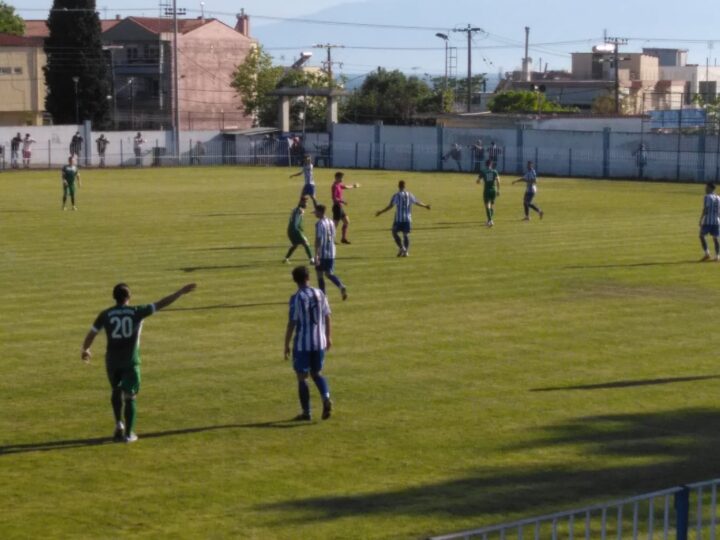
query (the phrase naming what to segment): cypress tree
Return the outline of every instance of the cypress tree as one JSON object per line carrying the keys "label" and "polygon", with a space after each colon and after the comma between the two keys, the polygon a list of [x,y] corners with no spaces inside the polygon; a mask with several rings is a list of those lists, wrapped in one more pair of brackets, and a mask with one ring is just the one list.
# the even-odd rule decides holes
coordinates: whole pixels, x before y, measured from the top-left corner
{"label": "cypress tree", "polygon": [[110,105],[107,97],[110,92],[107,61],[102,48],[101,35],[101,24],[97,13],[95,0],[55,0],[47,22],[49,36],[45,41],[45,50],[47,57],[47,64],[44,70],[47,90],[46,103],[46,111],[51,114],[55,124],[74,124],[76,115],[76,101],[74,77],[78,77],[77,90],[77,99],[80,122],[89,119],[95,128],[102,129],[107,128],[109,124]]}

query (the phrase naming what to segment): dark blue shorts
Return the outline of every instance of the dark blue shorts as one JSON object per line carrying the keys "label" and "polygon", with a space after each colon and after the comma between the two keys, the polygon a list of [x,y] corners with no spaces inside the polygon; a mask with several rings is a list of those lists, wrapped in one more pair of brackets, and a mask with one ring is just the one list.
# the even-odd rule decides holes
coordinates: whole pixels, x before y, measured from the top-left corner
{"label": "dark blue shorts", "polygon": [[316,267],[319,271],[323,272],[334,273],[334,267],[335,259],[327,259],[321,258],[318,263]]}
{"label": "dark blue shorts", "polygon": [[714,237],[720,236],[720,225],[702,225],[700,231],[700,236],[710,235]]}
{"label": "dark blue shorts", "polygon": [[305,184],[303,187],[302,191],[301,196],[307,196],[314,197],[316,192],[315,189],[315,185],[313,184]]}
{"label": "dark blue shorts", "polygon": [[293,369],[298,373],[319,372],[323,370],[325,351],[319,350],[321,351],[293,351]]}
{"label": "dark blue shorts", "polygon": [[524,204],[528,204],[527,205],[531,204],[535,196],[535,192],[526,192],[524,196]]}
{"label": "dark blue shorts", "polygon": [[399,232],[406,233],[406,234],[411,232],[411,223],[409,222],[394,222],[393,224],[392,231],[396,233]]}

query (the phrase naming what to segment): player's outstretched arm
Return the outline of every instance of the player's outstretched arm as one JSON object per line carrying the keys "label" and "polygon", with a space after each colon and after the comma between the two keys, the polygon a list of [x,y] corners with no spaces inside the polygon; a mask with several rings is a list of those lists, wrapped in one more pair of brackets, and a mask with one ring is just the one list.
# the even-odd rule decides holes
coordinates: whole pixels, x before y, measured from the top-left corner
{"label": "player's outstretched arm", "polygon": [[388,206],[383,209],[376,212],[376,217],[377,217],[391,209],[393,205],[391,204],[388,205]]}
{"label": "player's outstretched arm", "polygon": [[330,350],[332,346],[332,332],[331,327],[332,329],[331,319],[330,315],[326,315],[325,318],[326,343],[326,350]]}
{"label": "player's outstretched arm", "polygon": [[427,209],[428,210],[432,209],[430,204],[425,204],[419,201],[416,201],[415,203],[416,205]]}
{"label": "player's outstretched arm", "polygon": [[196,283],[191,283],[184,286],[172,294],[165,297],[158,301],[154,304],[156,310],[160,310],[170,305],[182,296],[191,292],[196,288]]}

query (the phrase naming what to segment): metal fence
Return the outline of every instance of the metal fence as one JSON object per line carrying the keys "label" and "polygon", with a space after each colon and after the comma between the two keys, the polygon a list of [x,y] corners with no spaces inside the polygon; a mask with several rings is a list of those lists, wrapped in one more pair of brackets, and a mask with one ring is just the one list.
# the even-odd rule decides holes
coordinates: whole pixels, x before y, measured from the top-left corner
{"label": "metal fence", "polygon": [[671,488],[625,499],[503,524],[432,537],[429,540],[481,539],[486,540],[539,540],[543,539],[560,540],[608,540],[612,539],[685,540],[715,540],[717,524],[717,495],[720,478],[708,481]]}

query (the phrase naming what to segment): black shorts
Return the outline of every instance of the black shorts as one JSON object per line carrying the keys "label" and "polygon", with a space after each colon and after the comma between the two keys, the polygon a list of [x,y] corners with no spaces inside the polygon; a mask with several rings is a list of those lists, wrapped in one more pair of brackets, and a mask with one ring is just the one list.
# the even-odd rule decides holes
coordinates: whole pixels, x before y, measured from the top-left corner
{"label": "black shorts", "polygon": [[346,215],[345,211],[344,210],[343,205],[336,203],[334,203],[332,208],[333,218],[334,221],[341,221]]}

